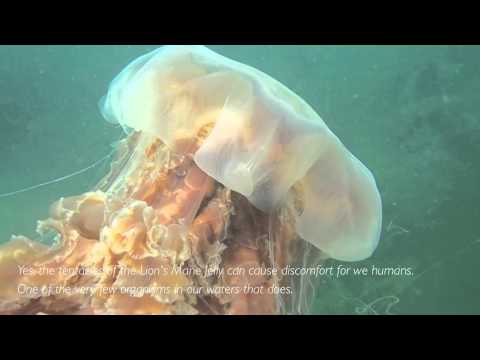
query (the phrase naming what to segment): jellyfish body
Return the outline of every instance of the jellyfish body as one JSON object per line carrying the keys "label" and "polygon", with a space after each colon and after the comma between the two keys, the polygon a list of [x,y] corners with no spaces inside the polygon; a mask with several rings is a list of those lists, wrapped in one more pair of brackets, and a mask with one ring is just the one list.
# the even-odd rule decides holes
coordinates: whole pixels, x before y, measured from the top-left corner
{"label": "jellyfish body", "polygon": [[[373,175],[363,164],[350,153],[319,116],[303,99],[274,79],[258,70],[222,56],[203,46],[164,46],[132,62],[113,81],[101,105],[103,116],[110,121],[156,136],[174,150],[179,138],[188,138],[204,127],[209,129],[202,144],[193,154],[196,166],[226,187],[243,195],[256,207],[264,212],[271,213],[288,199],[292,187],[296,185],[302,189],[302,210],[297,214],[296,229],[300,236],[333,258],[346,261],[363,260],[372,254],[379,241],[381,226],[381,200]],[[186,153],[190,149],[180,149]]]}
{"label": "jellyfish body", "polygon": [[[118,143],[110,171],[92,191],[76,196],[61,198],[50,207],[50,219],[38,222],[39,234],[52,230],[57,234],[55,244],[47,246],[19,236],[0,246],[0,307],[0,313],[153,314],[268,314],[308,312],[314,286],[310,277],[269,274],[269,269],[281,270],[288,266],[304,267],[317,264],[328,257],[346,261],[362,260],[371,255],[378,243],[381,223],[381,201],[372,173],[349,152],[310,106],[286,87],[262,72],[219,55],[202,46],[165,46],[132,62],[112,82],[108,92],[100,102],[101,112],[108,121],[123,126],[128,136]],[[18,293],[20,284],[40,289],[50,289],[50,285],[76,290],[68,293]],[[234,294],[217,289],[256,287],[259,292],[240,291]],[[283,287],[292,290],[288,295],[276,290]],[[18,273],[21,267],[31,270],[27,273]],[[259,269],[257,275],[251,274],[250,269]]]}

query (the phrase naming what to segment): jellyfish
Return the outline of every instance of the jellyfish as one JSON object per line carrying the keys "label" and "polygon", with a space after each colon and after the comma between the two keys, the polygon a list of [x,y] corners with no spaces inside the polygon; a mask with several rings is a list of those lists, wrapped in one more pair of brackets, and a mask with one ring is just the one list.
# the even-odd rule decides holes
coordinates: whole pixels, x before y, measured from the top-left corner
{"label": "jellyfish", "polygon": [[125,138],[119,143],[108,174],[89,192],[77,196],[63,197],[50,206],[50,219],[38,222],[38,233],[52,229],[58,234],[56,243],[48,246],[17,235],[0,247],[0,313],[89,314],[273,314],[308,313],[318,284],[314,277],[290,275],[280,271],[288,267],[309,267],[332,259],[350,262],[363,260],[373,255],[380,238],[382,210],[381,199],[372,173],[352,155],[309,104],[281,83],[259,70],[220,55],[203,46],[163,46],[131,62],[111,83],[107,93],[98,103],[104,119],[125,129]]}

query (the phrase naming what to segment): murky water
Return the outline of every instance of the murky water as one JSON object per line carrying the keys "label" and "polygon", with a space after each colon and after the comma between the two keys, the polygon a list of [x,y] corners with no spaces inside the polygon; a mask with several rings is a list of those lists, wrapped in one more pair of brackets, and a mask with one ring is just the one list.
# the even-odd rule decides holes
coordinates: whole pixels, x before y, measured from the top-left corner
{"label": "murky water", "polygon": [[[315,314],[453,314],[480,313],[480,286],[478,275],[480,249],[479,210],[480,156],[480,71],[476,68],[480,58],[480,47],[474,46],[210,46],[215,51],[258,68],[283,82],[310,103],[348,148],[374,172],[382,195],[384,225],[380,245],[372,258],[359,264],[331,263],[335,268],[341,265],[368,269],[368,275],[323,276],[317,279],[321,283],[315,299]],[[0,193],[6,193],[44,183],[89,167],[110,153],[113,144],[123,136],[122,130],[104,121],[96,105],[112,78],[130,61],[155,47],[151,46],[0,46]],[[49,204],[60,196],[78,194],[90,188],[108,171],[108,158],[83,172],[56,183],[12,196],[0,198],[0,241],[7,241],[13,233],[34,237],[36,220],[47,217]],[[385,268],[410,270],[396,273]]]}

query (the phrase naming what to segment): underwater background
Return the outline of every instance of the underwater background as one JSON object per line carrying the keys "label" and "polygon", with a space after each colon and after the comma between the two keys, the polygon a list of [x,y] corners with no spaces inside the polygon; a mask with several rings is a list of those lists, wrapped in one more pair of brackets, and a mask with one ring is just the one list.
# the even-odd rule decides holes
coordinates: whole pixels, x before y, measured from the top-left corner
{"label": "underwater background", "polygon": [[[375,255],[358,266],[397,267],[412,267],[413,276],[320,277],[313,310],[314,314],[480,314],[479,260],[480,256],[480,82],[480,46],[208,46],[214,51],[262,70],[285,84],[308,102],[354,155],[362,161],[375,175],[383,199],[383,232]],[[38,239],[35,233],[36,220],[47,218],[49,205],[59,197],[79,194],[89,190],[107,173],[113,147],[124,135],[121,129],[104,121],[97,107],[98,100],[104,95],[111,80],[132,60],[158,46],[0,46],[0,193],[5,194],[60,178],[87,168],[78,174],[45,186],[11,196],[0,196],[0,242],[7,242],[12,234],[21,234]]]}

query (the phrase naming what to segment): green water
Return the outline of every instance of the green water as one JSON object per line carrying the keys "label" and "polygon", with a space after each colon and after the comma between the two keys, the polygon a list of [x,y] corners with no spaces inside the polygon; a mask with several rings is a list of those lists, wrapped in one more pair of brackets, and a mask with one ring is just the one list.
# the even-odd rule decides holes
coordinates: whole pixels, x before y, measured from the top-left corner
{"label": "green water", "polygon": [[[357,266],[412,267],[413,276],[356,276],[321,278],[313,312],[320,314],[480,314],[480,284],[479,280],[480,230],[479,190],[480,178],[480,72],[477,68],[480,60],[480,47],[472,46],[210,46],[213,50],[260,69],[281,81],[309,102],[344,143],[375,175],[383,200],[383,232],[379,247],[373,257]],[[127,63],[156,46],[0,46],[0,192],[5,193],[48,181],[87,167],[111,151],[111,144],[122,137],[122,131],[103,121],[97,107],[97,101],[105,92],[110,81]],[[0,239],[7,241],[12,233],[35,236],[35,221],[47,216],[49,204],[60,196],[80,193],[88,190],[108,170],[108,161],[84,173],[52,185],[14,196],[0,199]]]}

